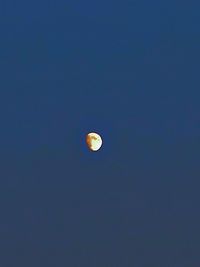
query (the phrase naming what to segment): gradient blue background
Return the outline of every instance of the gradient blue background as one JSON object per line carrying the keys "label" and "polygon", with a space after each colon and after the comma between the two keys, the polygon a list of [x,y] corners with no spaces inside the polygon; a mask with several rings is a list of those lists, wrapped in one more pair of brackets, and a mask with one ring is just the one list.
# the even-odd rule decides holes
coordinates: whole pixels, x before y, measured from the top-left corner
{"label": "gradient blue background", "polygon": [[[199,1],[150,1],[90,1],[72,0],[47,1],[3,0],[0,4],[0,267],[7,267],[187,267],[200,267],[200,215],[199,211],[200,145],[200,32]],[[98,153],[90,153],[85,146],[85,135],[89,130],[100,132],[104,140],[104,145]]]}

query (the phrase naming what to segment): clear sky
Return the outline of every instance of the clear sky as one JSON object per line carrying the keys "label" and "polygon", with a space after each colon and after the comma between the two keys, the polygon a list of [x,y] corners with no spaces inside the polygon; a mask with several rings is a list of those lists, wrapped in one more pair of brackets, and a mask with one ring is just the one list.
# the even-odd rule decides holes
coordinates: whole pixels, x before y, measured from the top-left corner
{"label": "clear sky", "polygon": [[[165,1],[151,0],[132,1],[124,0],[120,2],[111,0],[94,1],[68,0],[48,1],[2,0],[0,7],[0,267],[182,267],[200,267],[200,215],[199,211],[200,145],[200,74],[200,3],[196,1],[182,2],[174,0]],[[90,131],[96,131],[102,135],[104,144],[99,152],[92,153],[87,150],[85,143],[85,135]]]}

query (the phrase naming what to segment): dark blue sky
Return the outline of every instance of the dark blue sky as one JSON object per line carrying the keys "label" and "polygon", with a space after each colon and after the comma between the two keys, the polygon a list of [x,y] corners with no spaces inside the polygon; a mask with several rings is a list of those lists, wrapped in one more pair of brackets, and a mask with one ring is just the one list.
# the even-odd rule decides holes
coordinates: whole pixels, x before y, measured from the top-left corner
{"label": "dark blue sky", "polygon": [[[200,177],[200,90],[200,19],[199,15],[200,5],[197,1],[191,1],[187,4],[177,1],[88,1],[47,1],[43,0],[29,1],[21,0],[17,2],[7,0],[0,3],[0,210],[0,267],[133,267],[200,267],[200,228],[199,197]],[[85,145],[85,134],[89,131],[98,131],[103,137],[104,145],[98,153],[89,153]]]}

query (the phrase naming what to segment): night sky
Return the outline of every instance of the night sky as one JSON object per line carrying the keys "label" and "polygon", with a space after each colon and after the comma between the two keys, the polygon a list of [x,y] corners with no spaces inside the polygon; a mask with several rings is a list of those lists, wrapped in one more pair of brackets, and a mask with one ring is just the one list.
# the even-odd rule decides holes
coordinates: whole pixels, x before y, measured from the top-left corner
{"label": "night sky", "polygon": [[[162,1],[156,0],[120,1],[63,0],[53,1],[41,0],[29,1],[21,0],[17,1],[3,0],[0,4],[0,267],[200,267],[200,261],[200,67],[200,1]],[[103,136],[103,147],[97,152],[90,152],[85,145],[85,135],[94,130]]]}

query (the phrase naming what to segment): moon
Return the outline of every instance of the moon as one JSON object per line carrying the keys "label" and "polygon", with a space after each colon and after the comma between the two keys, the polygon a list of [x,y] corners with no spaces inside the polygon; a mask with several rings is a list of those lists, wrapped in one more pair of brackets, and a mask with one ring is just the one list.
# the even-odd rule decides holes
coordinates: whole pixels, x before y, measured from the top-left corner
{"label": "moon", "polygon": [[96,151],[100,149],[102,145],[103,141],[102,143],[102,139],[100,135],[96,133],[92,132],[90,133],[88,133],[86,137],[86,141],[88,148],[92,151]]}

